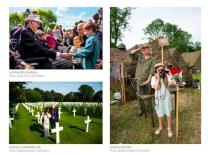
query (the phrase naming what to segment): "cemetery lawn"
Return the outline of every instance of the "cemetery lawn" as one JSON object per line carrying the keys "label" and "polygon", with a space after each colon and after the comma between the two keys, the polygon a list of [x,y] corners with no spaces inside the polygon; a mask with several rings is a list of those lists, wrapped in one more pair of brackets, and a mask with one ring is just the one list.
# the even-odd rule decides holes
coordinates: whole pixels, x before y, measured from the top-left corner
{"label": "cemetery lawn", "polygon": [[111,127],[110,136],[110,140],[111,144],[120,144],[118,143],[127,144],[176,144],[174,143],[183,144],[201,144],[201,93],[199,89],[190,89],[186,88],[180,93],[179,114],[179,136],[176,142],[175,135],[175,122],[174,99],[174,95],[171,95],[172,99],[172,125],[173,137],[168,139],[167,133],[166,118],[163,119],[163,126],[164,128],[160,135],[155,135],[154,132],[158,125],[158,120],[155,111],[153,111],[154,120],[155,124],[155,128],[152,127],[151,118],[151,113],[149,107],[146,107],[147,111],[147,117],[144,116],[140,117],[137,114],[138,109],[137,100],[130,102],[125,105],[119,106],[115,105],[111,105],[111,120],[110,129]]}
{"label": "cemetery lawn", "polygon": [[[61,119],[59,123],[60,126],[63,126],[64,130],[60,132],[60,138],[61,144],[102,144],[102,118],[98,118],[90,117],[91,121],[92,120],[89,126],[89,131],[87,134],[85,131],[85,127],[86,127],[84,123],[85,117],[83,116],[77,116],[77,114],[74,118],[72,114],[67,112],[63,112],[61,115]],[[26,110],[22,104],[20,104],[17,113],[16,117],[14,121],[12,121],[12,127],[9,131],[9,143],[12,144],[55,144],[56,136],[55,134],[51,134],[50,138],[45,138],[43,134],[43,131],[42,126],[37,123],[37,118],[33,116]],[[38,114],[35,110],[34,115]]]}

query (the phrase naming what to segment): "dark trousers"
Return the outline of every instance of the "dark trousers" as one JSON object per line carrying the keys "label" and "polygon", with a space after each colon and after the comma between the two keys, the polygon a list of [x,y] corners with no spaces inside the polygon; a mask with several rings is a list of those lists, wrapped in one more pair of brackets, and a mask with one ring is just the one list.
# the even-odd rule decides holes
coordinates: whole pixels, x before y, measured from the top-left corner
{"label": "dark trousers", "polygon": [[144,105],[143,101],[139,96],[139,95],[144,95],[142,94],[141,94],[140,89],[140,84],[137,84],[137,101],[139,108],[138,113],[140,114],[144,112]]}
{"label": "dark trousers", "polygon": [[56,60],[54,61],[53,61],[52,65],[52,69],[73,69],[73,62],[69,60]]}

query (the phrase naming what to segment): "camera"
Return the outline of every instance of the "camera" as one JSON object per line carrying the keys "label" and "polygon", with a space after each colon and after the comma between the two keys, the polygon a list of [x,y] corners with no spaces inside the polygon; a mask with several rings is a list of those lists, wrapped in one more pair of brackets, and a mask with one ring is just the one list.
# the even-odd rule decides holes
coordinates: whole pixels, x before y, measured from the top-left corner
{"label": "camera", "polygon": [[166,76],[167,73],[168,75],[169,71],[168,70],[162,69],[160,70],[159,71],[160,78],[165,78]]}

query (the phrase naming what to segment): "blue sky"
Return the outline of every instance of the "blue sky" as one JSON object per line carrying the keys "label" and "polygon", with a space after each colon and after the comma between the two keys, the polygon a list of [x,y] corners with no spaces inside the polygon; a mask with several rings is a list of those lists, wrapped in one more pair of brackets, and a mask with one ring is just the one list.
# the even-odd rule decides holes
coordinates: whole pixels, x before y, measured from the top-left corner
{"label": "blue sky", "polygon": [[124,42],[125,44],[128,49],[136,44],[138,44],[148,42],[147,37],[144,35],[143,30],[146,26],[154,20],[158,18],[161,18],[164,22],[168,22],[177,25],[183,30],[188,32],[193,35],[192,36],[192,41],[200,41],[201,43],[201,8],[199,7],[142,7],[138,8],[135,8],[132,12],[131,18],[129,22],[130,24],[130,30],[131,31],[127,30],[122,34],[125,36],[122,40],[123,44]]}
{"label": "blue sky", "polygon": [[81,86],[79,85],[86,84],[92,87],[95,91],[96,92],[100,90],[102,90],[102,82],[28,82],[26,86],[26,88],[39,88],[46,91],[47,90],[51,91],[52,90],[57,91],[55,92],[59,92],[65,95],[70,92],[72,91],[77,92],[79,87]]}
{"label": "blue sky", "polygon": [[[41,9],[49,9],[54,12],[57,17],[57,24],[62,25],[63,25],[63,28],[73,28],[75,22],[81,20],[87,20],[92,19],[92,15],[96,13],[98,13],[97,12],[99,8],[97,7],[62,7],[46,7]],[[11,7],[9,10],[10,13],[15,12],[23,12],[27,9],[24,7]],[[29,9],[40,9],[36,7],[32,8],[29,7]]]}

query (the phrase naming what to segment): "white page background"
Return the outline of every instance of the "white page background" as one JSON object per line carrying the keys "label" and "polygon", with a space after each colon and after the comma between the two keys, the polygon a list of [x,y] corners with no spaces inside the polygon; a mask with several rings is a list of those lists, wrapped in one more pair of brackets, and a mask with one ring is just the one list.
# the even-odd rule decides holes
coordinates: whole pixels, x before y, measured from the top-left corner
{"label": "white page background", "polygon": [[[0,66],[1,75],[0,82],[0,102],[1,106],[0,119],[0,140],[1,152],[12,154],[13,152],[9,152],[9,136],[8,119],[9,95],[8,85],[9,81],[90,81],[94,82],[101,81],[103,82],[103,144],[77,144],[47,145],[12,145],[15,146],[37,146],[50,152],[34,152],[37,154],[57,154],[61,153],[68,154],[92,154],[90,155],[99,154],[121,154],[122,152],[110,152],[110,146],[129,146],[134,150],[138,150],[143,152],[134,152],[134,154],[168,154],[172,155],[183,154],[209,154],[210,138],[209,112],[210,110],[209,93],[210,61],[209,52],[210,54],[210,41],[209,37],[210,33],[210,4],[205,0],[75,0],[77,1],[68,0],[14,0],[6,1],[1,1],[0,10],[1,19],[0,24]],[[109,64],[110,57],[109,24],[110,19],[109,14],[109,6],[118,7],[201,7],[202,13],[201,12],[202,32],[202,107],[202,117],[201,144],[186,144],[182,145],[170,144],[165,144],[151,145],[147,144],[143,145],[139,144],[131,145],[127,144],[110,145],[110,114],[109,89],[110,85],[109,78],[110,73]],[[75,7],[104,7],[103,14],[103,57],[104,63],[103,70],[84,70],[80,71],[72,70],[59,71],[47,70],[37,71],[37,74],[44,75],[44,77],[26,78],[28,77],[16,78],[10,77],[8,48],[9,42],[9,7]],[[125,152],[125,154],[130,154],[133,152]],[[15,153],[22,154],[22,152],[14,152]],[[145,150],[149,152],[144,152]]]}

